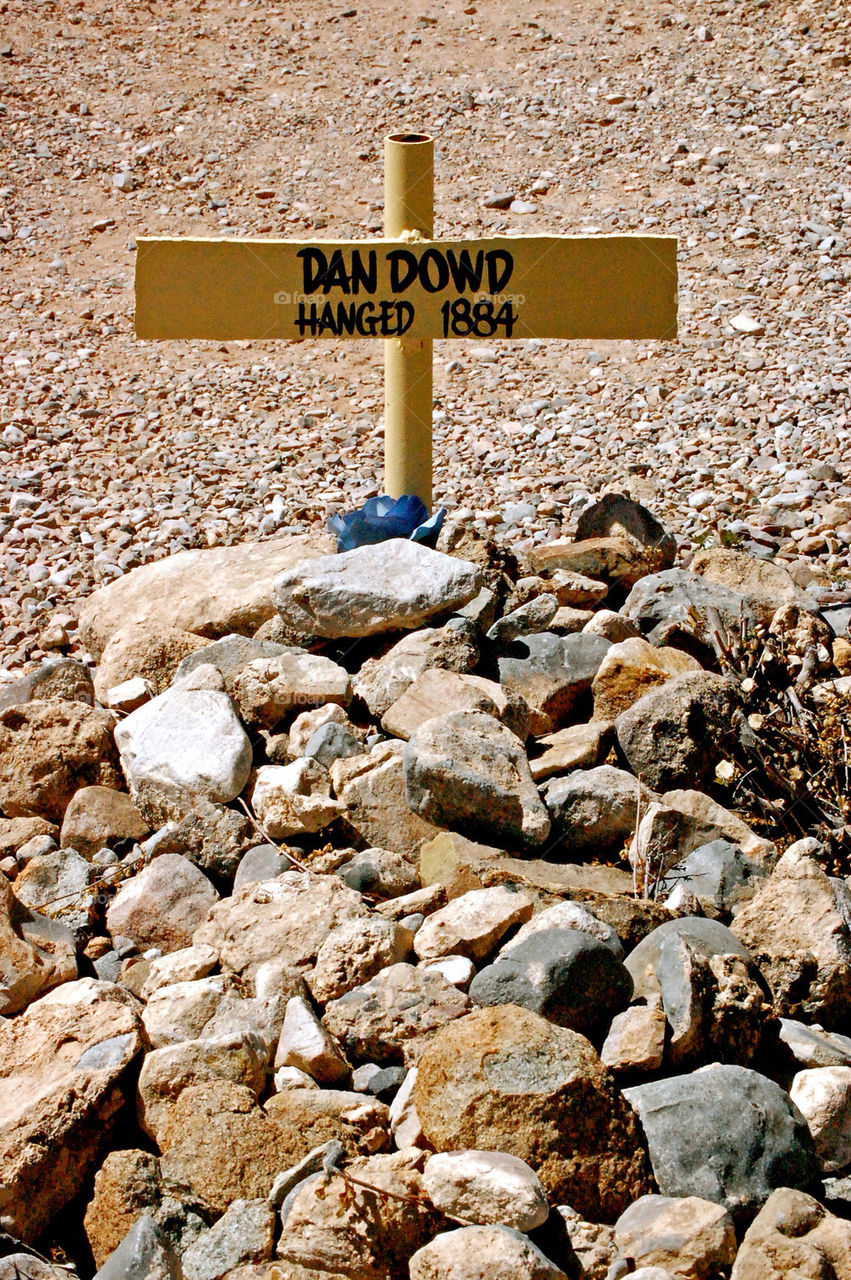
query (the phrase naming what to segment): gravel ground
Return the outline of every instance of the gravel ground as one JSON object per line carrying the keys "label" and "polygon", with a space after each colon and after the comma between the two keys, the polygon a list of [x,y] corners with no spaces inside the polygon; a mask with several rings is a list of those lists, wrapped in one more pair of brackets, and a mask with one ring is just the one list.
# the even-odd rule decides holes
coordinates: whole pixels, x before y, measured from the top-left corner
{"label": "gravel ground", "polygon": [[[0,317],[0,664],[15,671],[58,646],[75,653],[73,608],[96,584],[176,550],[321,527],[330,512],[350,508],[381,488],[381,360],[379,343],[156,343],[136,341],[132,331],[134,238],[137,234],[363,236],[381,231],[382,135],[405,127],[432,131],[437,141],[436,231],[448,235],[654,230],[680,237],[681,330],[678,343],[435,343],[435,493],[455,513],[467,511],[516,544],[569,532],[587,496],[615,487],[647,503],[689,548],[728,542],[817,571],[840,593],[851,586],[851,317],[847,221],[851,218],[849,12],[842,0],[783,5],[772,0],[671,4],[641,0],[616,13],[594,2],[413,3],[402,10],[370,0],[327,5],[224,0],[60,3],[0,2]],[[511,196],[516,207],[494,208],[494,196]]]}

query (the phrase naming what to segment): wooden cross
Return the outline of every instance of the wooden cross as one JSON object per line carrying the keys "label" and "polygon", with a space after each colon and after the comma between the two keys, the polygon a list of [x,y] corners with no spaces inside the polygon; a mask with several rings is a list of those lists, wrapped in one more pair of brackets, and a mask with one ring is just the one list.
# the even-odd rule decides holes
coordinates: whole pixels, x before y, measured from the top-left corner
{"label": "wooden cross", "polygon": [[385,492],[393,497],[414,493],[432,508],[432,341],[445,338],[673,339],[677,333],[677,239],[664,236],[520,236],[459,240],[433,240],[433,139],[421,134],[402,134],[385,139],[385,239],[363,241],[315,241],[185,238],[138,238],[136,268],[136,333],[139,338],[232,340],[239,339],[383,338],[385,342]]}

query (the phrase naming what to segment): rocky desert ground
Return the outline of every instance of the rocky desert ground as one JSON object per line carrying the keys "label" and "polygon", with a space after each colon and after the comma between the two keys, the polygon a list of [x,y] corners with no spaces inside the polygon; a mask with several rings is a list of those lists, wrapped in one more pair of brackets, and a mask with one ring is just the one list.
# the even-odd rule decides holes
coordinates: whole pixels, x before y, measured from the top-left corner
{"label": "rocky desert ground", "polygon": [[[0,435],[0,1280],[851,1280],[851,482],[849,478],[849,14],[839,3],[593,4],[340,5],[0,3],[0,244],[3,363]],[[436,226],[440,234],[660,230],[680,237],[680,337],[672,343],[435,343],[435,493],[449,513],[435,548],[401,536],[341,553],[324,522],[381,491],[381,352],[379,344],[142,342],[133,337],[133,266],[137,235],[362,236],[381,232],[381,138],[401,127],[430,131],[437,141]]]}

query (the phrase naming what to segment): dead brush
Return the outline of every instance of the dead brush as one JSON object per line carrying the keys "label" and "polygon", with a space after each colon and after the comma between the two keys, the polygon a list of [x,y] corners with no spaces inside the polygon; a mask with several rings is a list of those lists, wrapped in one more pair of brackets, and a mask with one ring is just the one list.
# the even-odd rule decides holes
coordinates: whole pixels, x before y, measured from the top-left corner
{"label": "dead brush", "polygon": [[717,797],[782,849],[803,836],[816,837],[827,850],[824,869],[833,876],[851,875],[851,701],[837,696],[814,699],[811,692],[818,678],[830,679],[830,658],[813,643],[800,652],[766,627],[749,625],[743,618],[736,632],[725,627],[716,615],[705,632],[713,648],[721,672],[738,680],[744,702],[735,717],[736,742],[729,756],[716,770]]}

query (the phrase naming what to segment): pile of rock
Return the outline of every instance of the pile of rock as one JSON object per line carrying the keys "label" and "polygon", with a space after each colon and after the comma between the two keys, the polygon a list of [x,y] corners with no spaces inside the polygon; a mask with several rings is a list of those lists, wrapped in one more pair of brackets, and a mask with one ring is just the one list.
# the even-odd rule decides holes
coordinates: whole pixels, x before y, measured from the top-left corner
{"label": "pile of rock", "polygon": [[778,567],[732,552],[704,553],[687,569],[673,567],[674,545],[643,509],[618,503],[619,524],[572,543],[542,545],[524,574],[456,531],[454,555],[398,540],[337,555],[310,543],[260,583],[243,548],[208,571],[203,553],[139,569],[95,593],[79,620],[97,664],[59,659],[3,690],[0,714],[0,1220],[15,1258],[0,1260],[0,1276],[69,1274],[38,1256],[84,1231],[92,1257],[76,1256],[80,1275],[201,1280],[436,1280],[661,1277],[849,1276],[851,1268],[851,1038],[851,888],[826,872],[824,848],[810,837],[781,850],[716,797],[743,718],[743,681],[712,669],[712,634],[747,623],[773,629],[792,607],[810,671],[841,709],[850,646],[820,619],[818,600]]}

